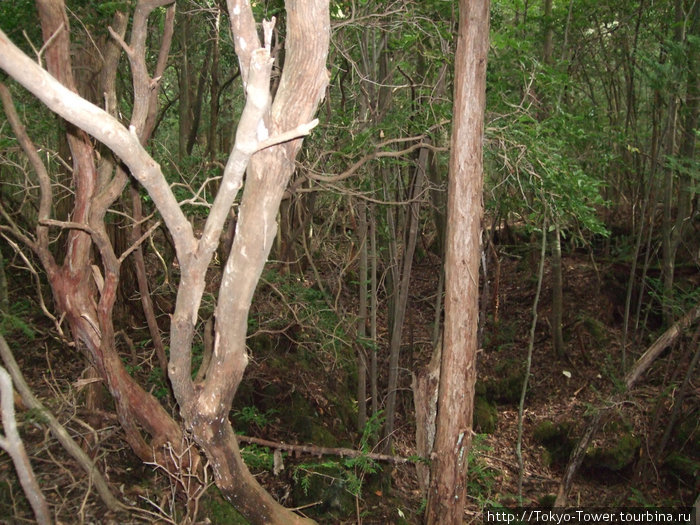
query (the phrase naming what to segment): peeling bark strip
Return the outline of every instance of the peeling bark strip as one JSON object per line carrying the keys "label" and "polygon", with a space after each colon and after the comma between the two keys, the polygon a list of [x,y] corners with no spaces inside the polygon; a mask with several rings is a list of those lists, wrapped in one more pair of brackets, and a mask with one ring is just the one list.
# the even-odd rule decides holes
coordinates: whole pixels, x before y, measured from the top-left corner
{"label": "peeling bark strip", "polygon": [[466,494],[467,459],[471,444],[478,325],[479,273],[483,175],[482,150],[489,21],[489,0],[461,0],[459,4],[460,15],[455,64],[454,115],[448,186],[447,229],[445,271],[445,319],[438,402],[437,427],[426,516],[427,524],[462,524]]}

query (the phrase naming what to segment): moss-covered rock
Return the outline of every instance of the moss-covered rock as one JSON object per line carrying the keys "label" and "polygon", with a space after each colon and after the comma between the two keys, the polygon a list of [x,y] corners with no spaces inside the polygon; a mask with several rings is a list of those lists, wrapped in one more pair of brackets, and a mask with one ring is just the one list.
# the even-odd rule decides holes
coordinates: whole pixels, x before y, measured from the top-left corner
{"label": "moss-covered rock", "polygon": [[624,469],[633,463],[637,455],[640,445],[640,440],[630,432],[626,432],[620,435],[618,439],[600,446],[594,447],[588,450],[584,459],[584,466],[591,469],[602,469],[616,472]]}
{"label": "moss-covered rock", "polygon": [[556,500],[556,495],[552,494],[546,494],[548,495],[541,496],[538,500],[538,506],[539,506],[543,508],[553,508]]}
{"label": "moss-covered rock", "polygon": [[498,413],[495,405],[491,403],[483,396],[476,396],[474,404],[473,422],[473,426],[477,432],[481,433],[490,434],[494,432],[496,428],[498,417]]}
{"label": "moss-covered rock", "polygon": [[519,403],[520,398],[525,375],[524,368],[521,363],[511,360],[506,360],[497,366],[495,370],[496,376],[485,381],[486,396],[489,401],[505,404],[515,404]]}
{"label": "moss-covered rock", "polygon": [[540,423],[535,427],[533,435],[534,440],[545,448],[546,452],[542,459],[547,465],[554,464],[565,464],[568,460],[570,455],[573,450],[575,443],[571,437],[571,433],[573,425],[568,422],[561,422],[557,423],[547,420]]}

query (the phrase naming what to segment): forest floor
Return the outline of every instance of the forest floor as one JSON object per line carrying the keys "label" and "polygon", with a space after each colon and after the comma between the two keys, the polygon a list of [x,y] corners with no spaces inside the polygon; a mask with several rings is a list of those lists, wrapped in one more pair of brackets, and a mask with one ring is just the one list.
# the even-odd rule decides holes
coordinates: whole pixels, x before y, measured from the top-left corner
{"label": "forest floor", "polygon": [[[27,325],[5,326],[6,336],[32,389],[99,465],[119,499],[141,509],[127,517],[107,513],[86,476],[50,434],[45,424],[30,411],[18,412],[20,429],[43,490],[59,523],[177,523],[182,505],[174,487],[157,467],[140,463],[122,440],[118,422],[111,411],[84,408],[81,378],[84,367],[80,352],[61,343],[38,310],[32,284],[21,274],[11,275],[13,310]],[[522,505],[549,505],[563,474],[568,452],[586,427],[586,414],[599,405],[620,385],[622,324],[627,273],[619,265],[592,260],[584,252],[564,258],[564,328],[567,356],[555,357],[551,346],[549,268],[546,269],[535,333],[531,372],[524,412]],[[569,499],[571,505],[586,507],[691,506],[698,492],[700,390],[694,377],[680,418],[661,456],[656,452],[692,354],[689,340],[683,339],[660,357],[637,387],[615,409],[592,444],[601,452],[577,473]],[[277,352],[296,360],[301,356],[295,342],[304,339],[304,327],[297,327],[277,341],[274,348],[255,348],[241,393],[232,413],[249,435],[274,441],[358,447],[359,435],[348,428],[351,422],[331,392],[354,392],[353,373],[341,373],[342,363],[324,358],[308,366],[286,366],[270,356]],[[277,477],[270,472],[271,453],[259,447],[249,447],[247,459],[263,484],[287,506],[301,507],[306,501],[297,488],[315,460],[347,473],[331,476],[347,498],[349,481],[364,481],[358,496],[352,496],[350,509],[338,501],[316,501],[304,510],[323,523],[418,523],[423,500],[413,464],[381,465],[384,475],[367,473],[359,466],[337,458],[287,458],[287,469]],[[490,273],[491,294],[481,350],[478,355],[478,383],[493,385],[505,377],[518,377],[526,359],[536,281],[536,266],[529,253],[517,255],[501,249],[499,276]],[[518,491],[519,466],[515,451],[518,429],[519,384],[516,390],[495,395],[495,429],[475,437],[469,468],[469,492],[465,523],[480,523],[485,505],[518,506]],[[407,371],[402,379],[394,454],[404,457],[415,455],[415,431],[409,370],[419,370],[430,359],[435,296],[439,271],[437,259],[429,254],[415,264],[401,366]],[[12,462],[0,452],[0,523],[29,523],[32,516],[12,472]],[[145,343],[135,341],[136,360],[125,344],[125,360],[175,412],[166,387],[146,365],[151,357],[138,358]],[[200,501],[199,523],[238,523],[212,487]],[[322,423],[310,439],[302,427],[288,429],[284,412],[295,410],[298,395],[314,408],[309,417]],[[661,332],[657,312],[642,313],[646,336],[631,341],[626,362],[632,363]],[[669,465],[671,456],[684,465]],[[384,319],[380,338],[387,337]],[[664,463],[648,458],[667,457]]]}

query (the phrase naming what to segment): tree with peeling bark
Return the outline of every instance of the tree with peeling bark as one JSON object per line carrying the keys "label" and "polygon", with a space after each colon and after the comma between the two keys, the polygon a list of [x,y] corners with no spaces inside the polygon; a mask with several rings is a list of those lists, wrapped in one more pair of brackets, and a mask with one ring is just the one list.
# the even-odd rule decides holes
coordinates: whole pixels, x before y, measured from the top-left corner
{"label": "tree with peeling bark", "polygon": [[432,456],[431,477],[425,521],[430,524],[462,524],[467,484],[467,461],[472,439],[472,419],[476,374],[476,359],[479,305],[479,270],[482,206],[483,168],[482,153],[489,24],[489,0],[470,1],[461,0],[455,61],[454,114],[448,188],[446,252],[445,261],[445,316],[438,399],[437,428]]}
{"label": "tree with peeling bark", "polygon": [[[0,31],[0,67],[68,123],[68,140],[73,159],[74,206],[70,221],[57,221],[51,217],[52,195],[49,178],[19,120],[12,125],[40,181],[41,201],[35,234],[29,236],[13,223],[5,230],[34,251],[47,271],[58,311],[115,399],[118,416],[130,445],[143,460],[161,462],[169,469],[182,469],[195,475],[201,467],[196,456],[185,454],[188,439],[194,440],[206,456],[223,495],[253,523],[301,523],[309,521],[280,506],[254,479],[242,459],[228,413],[248,360],[245,343],[248,313],[257,283],[275,237],[277,212],[304,137],[317,124],[313,118],[328,83],[326,64],[330,35],[328,0],[287,1],[285,63],[274,98],[269,90],[273,61],[270,55],[274,20],[262,22],[264,39],[261,43],[250,3],[244,0],[228,0],[228,10],[246,98],[222,181],[200,234],[195,232],[158,164],[144,148],[154,124],[156,92],[165,60],[160,60],[152,77],[147,70],[145,47],[149,15],[158,7],[169,7],[160,57],[167,57],[172,31],[174,4],[169,0],[144,0],[136,4],[129,43],[124,40],[127,17],[110,29],[111,37],[126,54],[132,69],[134,93],[133,110],[128,128],[108,112],[92,104],[78,94],[72,74],[68,20],[62,0],[37,1],[44,34],[47,72],[29,58]],[[127,372],[115,348],[112,314],[122,263],[143,238],[121,254],[116,254],[105,229],[105,214],[125,188],[130,175],[147,190],[172,238],[181,272],[176,303],[171,317],[168,374],[179,406],[181,422],[176,422],[151,395],[144,391]],[[246,178],[239,207],[236,232],[219,287],[213,355],[204,375],[196,383],[192,378],[192,345],[207,274],[229,211]],[[65,261],[59,266],[49,249],[49,227],[69,229]],[[101,172],[89,134],[114,153],[111,164]],[[8,115],[12,113],[12,100],[7,95],[2,98]],[[92,264],[91,251],[98,253],[100,265]]]}

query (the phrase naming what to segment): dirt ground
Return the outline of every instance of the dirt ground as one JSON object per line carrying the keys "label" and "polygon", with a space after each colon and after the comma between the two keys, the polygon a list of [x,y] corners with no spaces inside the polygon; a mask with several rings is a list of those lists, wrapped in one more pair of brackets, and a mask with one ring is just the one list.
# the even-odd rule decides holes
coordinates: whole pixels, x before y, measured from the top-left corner
{"label": "dirt ground", "polygon": [[[86,410],[80,380],[84,367],[81,352],[60,342],[36,306],[33,286],[22,272],[11,279],[13,302],[27,304],[21,312],[31,329],[11,328],[7,336],[29,384],[40,399],[67,428],[107,478],[116,497],[135,509],[129,514],[114,515],[106,511],[88,478],[52,437],[46,425],[30,411],[18,412],[20,431],[43,490],[59,523],[178,523],[182,497],[157,467],[140,463],[122,440],[120,427],[107,402],[105,410]],[[540,505],[556,493],[565,467],[534,437],[541,422],[566,423],[572,441],[582,435],[590,409],[601,405],[619,384],[625,278],[624,270],[597,260],[595,266],[585,253],[564,258],[564,331],[568,356],[556,358],[550,342],[551,293],[547,268],[538,312],[528,392],[524,408],[522,505]],[[676,400],[679,385],[691,358],[689,338],[683,338],[661,356],[636,388],[616,409],[619,418],[639,443],[633,463],[620,469],[583,468],[576,477],[568,500],[575,506],[691,506],[698,492],[698,471],[689,480],[651,460]],[[499,278],[491,267],[487,320],[478,360],[478,381],[486,383],[503,375],[503,363],[521,366],[527,354],[536,276],[528,255],[515,256],[502,249]],[[518,505],[519,466],[515,451],[518,429],[518,403],[499,402],[495,432],[475,437],[469,477],[469,495],[465,523],[481,522],[484,505]],[[405,368],[399,402],[395,455],[406,457],[416,454],[409,370],[419,370],[430,358],[438,270],[435,258],[429,255],[415,265],[401,367]],[[326,523],[356,523],[360,514],[362,523],[418,523],[422,499],[413,465],[382,466],[391,478],[391,488],[368,475],[353,513],[320,520]],[[319,366],[282,379],[270,360],[253,361],[246,376],[260,382],[288,381],[319,406],[318,417],[334,417],[325,392],[329,372]],[[32,515],[17,483],[9,456],[0,452],[0,523],[32,523]],[[670,441],[665,452],[684,452],[697,467],[699,460],[691,445],[698,444],[700,392],[694,376],[681,414],[695,422],[689,434]],[[235,523],[212,488],[201,500],[199,523]],[[657,312],[642,312],[646,334],[630,341],[627,360],[632,363],[659,334]],[[259,479],[287,505],[294,505],[292,477],[259,470]],[[295,443],[295,435],[273,421],[258,430],[261,438]],[[619,438],[620,426],[611,422],[594,438],[595,447]],[[134,372],[150,382],[146,358],[133,364]],[[355,441],[358,435],[346,430],[340,441]],[[131,363],[130,350],[124,345],[125,360]],[[329,420],[328,429],[338,428],[338,422]],[[175,411],[165,392],[165,402]],[[388,338],[384,326],[380,338]]]}

